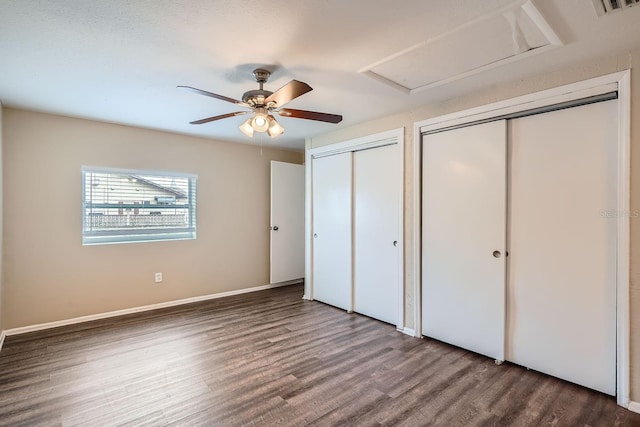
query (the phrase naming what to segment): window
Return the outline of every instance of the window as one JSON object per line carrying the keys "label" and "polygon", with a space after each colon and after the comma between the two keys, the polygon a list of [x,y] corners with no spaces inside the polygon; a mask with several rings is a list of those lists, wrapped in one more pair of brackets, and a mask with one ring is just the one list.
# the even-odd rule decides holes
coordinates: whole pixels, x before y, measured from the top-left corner
{"label": "window", "polygon": [[164,240],[192,239],[196,238],[196,186],[197,176],[177,173],[124,170],[82,167],[83,245],[96,244]]}

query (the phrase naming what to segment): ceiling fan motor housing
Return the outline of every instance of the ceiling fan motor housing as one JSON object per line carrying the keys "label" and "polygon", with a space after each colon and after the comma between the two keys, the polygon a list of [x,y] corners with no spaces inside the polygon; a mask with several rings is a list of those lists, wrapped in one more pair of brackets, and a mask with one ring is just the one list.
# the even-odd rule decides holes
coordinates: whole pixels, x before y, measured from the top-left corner
{"label": "ceiling fan motor housing", "polygon": [[260,89],[252,90],[248,91],[243,94],[242,101],[253,106],[264,105],[264,100],[272,94],[273,92]]}
{"label": "ceiling fan motor housing", "polygon": [[271,74],[271,72],[265,69],[260,68],[253,70],[253,74],[256,81],[260,86],[259,90],[254,90],[248,91],[243,94],[242,101],[252,106],[252,107],[259,106],[264,106],[264,100],[273,93],[269,91],[263,90],[263,86],[268,80]]}

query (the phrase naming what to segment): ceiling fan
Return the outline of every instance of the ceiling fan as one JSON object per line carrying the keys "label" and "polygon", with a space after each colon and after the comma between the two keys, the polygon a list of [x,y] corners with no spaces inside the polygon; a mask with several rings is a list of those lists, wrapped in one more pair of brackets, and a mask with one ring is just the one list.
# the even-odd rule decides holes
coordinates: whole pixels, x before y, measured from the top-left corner
{"label": "ceiling fan", "polygon": [[276,113],[283,117],[297,118],[332,123],[338,123],[342,121],[341,115],[286,108],[281,108],[288,102],[312,90],[308,84],[297,80],[293,80],[274,92],[264,90],[263,86],[271,75],[270,71],[259,68],[252,71],[255,79],[259,85],[259,89],[245,92],[242,97],[242,101],[188,86],[176,86],[181,89],[186,89],[196,93],[232,103],[250,109],[249,111],[238,111],[197,120],[189,123],[197,125],[245,114],[254,113],[253,117],[249,118],[239,127],[242,132],[249,137],[253,136],[254,132],[266,132],[270,137],[275,138],[283,133],[284,129],[276,120],[272,113]]}

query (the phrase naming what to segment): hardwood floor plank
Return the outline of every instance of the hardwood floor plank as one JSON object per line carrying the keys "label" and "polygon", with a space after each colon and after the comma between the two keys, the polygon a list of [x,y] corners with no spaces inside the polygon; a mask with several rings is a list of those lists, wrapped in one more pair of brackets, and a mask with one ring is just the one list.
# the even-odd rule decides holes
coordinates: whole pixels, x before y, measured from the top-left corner
{"label": "hardwood floor plank", "polygon": [[640,426],[640,416],[617,406],[613,398],[509,363],[497,366],[488,358],[430,339],[415,339],[395,331],[396,327],[319,303],[301,300],[302,286],[297,285],[156,310],[7,337],[0,358],[0,426],[83,426],[141,425],[301,426],[308,425],[399,426]]}

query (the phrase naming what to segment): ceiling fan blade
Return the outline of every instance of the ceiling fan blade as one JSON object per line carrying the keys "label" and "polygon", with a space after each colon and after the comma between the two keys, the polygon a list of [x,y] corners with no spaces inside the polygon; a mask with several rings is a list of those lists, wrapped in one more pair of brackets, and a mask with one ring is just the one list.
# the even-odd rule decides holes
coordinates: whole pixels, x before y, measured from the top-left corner
{"label": "ceiling fan blade", "polygon": [[188,86],[177,86],[177,88],[184,89],[191,91],[195,93],[207,96],[214,98],[232,103],[239,105],[247,105],[243,102],[229,97],[209,92]]}
{"label": "ceiling fan blade", "polygon": [[277,111],[280,116],[287,117],[297,118],[333,123],[339,123],[342,121],[343,117],[340,115],[325,113],[294,109],[284,109],[284,108]]}
{"label": "ceiling fan blade", "polygon": [[278,108],[279,107],[304,94],[312,90],[313,90],[308,84],[296,80],[292,80],[265,99],[265,104],[272,102],[274,102]]}
{"label": "ceiling fan blade", "polygon": [[211,117],[191,122],[189,123],[192,124],[197,125],[207,123],[218,120],[236,116],[241,115],[247,114],[249,112],[245,111],[239,111],[237,112],[229,113],[221,115]]}

